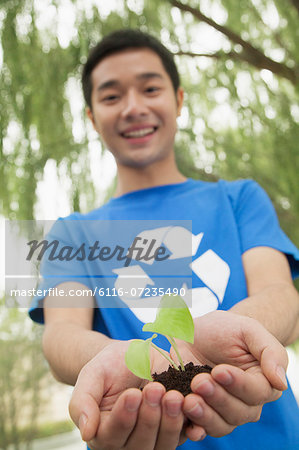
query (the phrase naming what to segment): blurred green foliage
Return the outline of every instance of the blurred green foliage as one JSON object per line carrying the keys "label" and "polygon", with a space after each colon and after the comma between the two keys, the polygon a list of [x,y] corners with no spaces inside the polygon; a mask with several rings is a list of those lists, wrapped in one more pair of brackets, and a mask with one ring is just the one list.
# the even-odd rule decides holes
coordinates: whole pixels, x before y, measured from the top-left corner
{"label": "blurred green foliage", "polygon": [[[84,6],[75,0],[69,5],[74,16],[73,33],[66,44],[58,38],[60,1],[40,2],[39,10],[33,0],[5,0],[0,6],[1,40],[3,51],[0,85],[0,96],[3,113],[0,122],[1,157],[0,176],[1,213],[11,218],[33,219],[37,182],[42,179],[45,165],[49,159],[55,160],[58,167],[63,160],[72,181],[72,187],[69,201],[75,209],[90,208],[96,204],[94,185],[91,181],[87,131],[78,140],[72,132],[74,121],[66,91],[69,79],[79,79],[82,65],[90,48],[105,34],[117,28],[134,27],[156,34],[175,53],[186,93],[184,123],[178,136],[176,148],[178,162],[183,172],[189,176],[206,179],[251,177],[257,180],[269,193],[275,205],[284,229],[295,242],[299,243],[299,229],[296,225],[299,216],[298,155],[299,126],[298,59],[297,44],[299,35],[297,2],[289,0],[263,0],[249,1],[215,0],[180,2],[176,0],[139,0],[117,1],[109,9],[101,7],[101,2],[91,0]],[[84,104],[80,120],[85,123]],[[18,130],[11,139],[12,130]]]}
{"label": "blurred green foliage", "polygon": [[[295,242],[299,243],[299,229],[296,225],[299,216],[298,155],[299,126],[298,59],[298,3],[291,0],[263,0],[249,1],[215,0],[180,2],[176,0],[139,0],[117,1],[109,8],[101,8],[101,2],[89,0],[83,8],[82,2],[73,0],[69,6],[74,17],[71,36],[65,44],[59,38],[59,14],[61,3],[41,1],[37,10],[35,0],[5,0],[0,5],[0,25],[3,56],[0,79],[0,96],[2,111],[0,122],[0,212],[10,218],[33,219],[37,182],[42,179],[45,165],[49,159],[56,161],[58,169],[62,161],[66,166],[72,185],[69,201],[73,209],[86,209],[98,206],[91,177],[87,131],[75,139],[73,131],[74,121],[66,88],[69,80],[79,80],[82,63],[86,60],[88,49],[105,34],[117,28],[134,27],[150,32],[160,38],[175,53],[186,93],[184,123],[178,136],[176,148],[178,163],[184,173],[195,178],[214,180],[220,177],[230,179],[249,177],[256,179],[269,193],[275,205],[284,229]],[[82,102],[81,121],[87,123]]]}
{"label": "blurred green foliage", "polygon": [[25,311],[15,308],[4,308],[4,300],[0,299],[0,399],[0,447],[4,450],[13,442],[15,450],[19,448],[20,441],[30,443],[34,438],[39,428],[38,417],[44,406],[43,392],[45,379],[47,376],[47,384],[52,381],[48,374],[48,368],[41,351],[41,338],[42,328],[30,322]]}

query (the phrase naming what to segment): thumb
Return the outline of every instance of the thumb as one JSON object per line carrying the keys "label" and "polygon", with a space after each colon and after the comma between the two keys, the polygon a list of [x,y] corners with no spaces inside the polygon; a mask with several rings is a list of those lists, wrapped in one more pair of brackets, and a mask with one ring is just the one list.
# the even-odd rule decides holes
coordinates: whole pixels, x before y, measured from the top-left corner
{"label": "thumb", "polygon": [[272,386],[272,387],[281,391],[287,389],[286,371],[288,364],[288,355],[286,350],[282,344],[258,322],[256,321],[256,326],[248,329],[250,330],[247,336],[247,343],[249,350],[252,354],[260,363],[262,371]]}
{"label": "thumb", "polygon": [[277,341],[278,345],[267,346],[262,352],[261,357],[261,367],[264,374],[272,386],[272,387],[281,391],[286,390],[288,386],[286,376],[286,372],[288,364],[288,356],[286,351],[284,347]]}
{"label": "thumb", "polygon": [[69,413],[71,418],[79,429],[81,434],[82,440],[89,441],[96,436],[100,423],[100,411],[99,406],[103,393],[103,382],[100,381],[104,377],[99,377],[99,373],[95,374],[93,370],[88,370],[88,364],[81,371],[78,377],[69,405]]}

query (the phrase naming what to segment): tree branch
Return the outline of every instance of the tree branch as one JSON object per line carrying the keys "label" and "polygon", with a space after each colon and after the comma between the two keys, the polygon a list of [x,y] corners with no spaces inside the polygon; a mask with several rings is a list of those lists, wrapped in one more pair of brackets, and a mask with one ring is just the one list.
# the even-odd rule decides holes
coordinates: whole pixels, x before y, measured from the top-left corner
{"label": "tree branch", "polygon": [[219,59],[225,56],[225,57],[229,55],[229,53],[222,52],[208,53],[195,53],[195,52],[179,50],[173,54],[180,56],[183,55],[183,56],[200,57],[205,57]]}
{"label": "tree branch", "polygon": [[205,57],[219,59],[226,58],[226,59],[230,58],[233,59],[244,60],[244,58],[242,52],[241,53],[233,52],[234,51],[228,52],[220,51],[213,53],[199,53],[188,51],[179,50],[173,54],[180,56],[183,55],[183,56],[200,57]]}
{"label": "tree branch", "polygon": [[[205,16],[201,11],[181,2],[177,0],[169,0],[170,4],[185,12],[189,12],[197,19],[206,23],[229,38],[233,43],[238,44],[242,47],[243,51],[238,54],[242,60],[259,69],[267,69],[279,76],[287,79],[294,84],[297,84],[299,76],[299,68],[290,68],[283,64],[275,61],[265,55],[262,51],[243,39],[239,35],[228,28],[217,23],[213,20]],[[298,0],[291,0],[297,2],[298,4]]]}

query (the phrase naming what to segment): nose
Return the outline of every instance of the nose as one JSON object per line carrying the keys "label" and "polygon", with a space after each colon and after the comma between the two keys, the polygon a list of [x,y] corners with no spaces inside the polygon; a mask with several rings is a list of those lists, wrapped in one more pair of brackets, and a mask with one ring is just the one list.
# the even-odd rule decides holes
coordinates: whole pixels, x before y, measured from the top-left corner
{"label": "nose", "polygon": [[135,90],[130,90],[124,99],[124,104],[122,112],[122,117],[127,119],[132,117],[133,118],[146,115],[148,113],[148,109],[145,103],[145,99],[143,98],[142,94]]}

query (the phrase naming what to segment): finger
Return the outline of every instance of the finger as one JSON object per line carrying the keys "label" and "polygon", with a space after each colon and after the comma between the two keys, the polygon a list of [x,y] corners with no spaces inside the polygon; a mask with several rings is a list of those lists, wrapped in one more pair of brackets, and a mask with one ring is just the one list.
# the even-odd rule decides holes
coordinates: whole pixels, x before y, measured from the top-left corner
{"label": "finger", "polygon": [[189,425],[186,428],[185,433],[187,438],[192,441],[200,441],[204,440],[207,435],[204,428],[195,424],[194,423],[189,421]]}
{"label": "finger", "polygon": [[263,372],[273,387],[278,390],[283,390],[287,389],[287,383],[285,374],[288,364],[288,356],[286,350],[277,339],[262,326],[255,326],[253,334],[251,327],[244,328],[244,338],[249,351],[259,362]]}
{"label": "finger", "polygon": [[[281,392],[273,388],[266,377],[264,376],[259,367],[253,367],[245,371],[236,367],[222,364],[215,367],[211,374],[212,379],[224,387],[227,392],[236,397],[248,405],[261,405],[276,400],[281,396]],[[194,382],[191,386],[193,391],[199,394],[198,386],[199,384],[195,378]]]}
{"label": "finger", "polygon": [[159,383],[154,382],[146,385],[143,390],[142,395],[142,400],[138,415],[137,423],[126,444],[126,449],[135,450],[138,448],[142,448],[142,450],[152,450],[155,446],[160,424],[161,414],[161,403],[162,397],[165,393],[165,388]]}
{"label": "finger", "polygon": [[[185,415],[191,420],[191,424],[186,430],[187,437],[192,436],[192,427],[195,425],[204,429],[207,434],[213,437],[221,437],[231,433],[234,429],[236,427],[228,423],[212,408],[199,396],[194,394],[189,394],[185,399],[183,410]],[[205,437],[202,435],[203,439]]]}
{"label": "finger", "polygon": [[206,437],[206,433],[204,429],[201,427],[193,423],[184,415],[184,420],[182,429],[180,435],[178,446],[182,445],[188,438],[193,441],[198,441],[202,440]]}
{"label": "finger", "polygon": [[288,356],[286,350],[280,345],[281,348],[266,347],[263,352],[261,358],[261,367],[263,372],[273,387],[277,389],[282,391],[288,388],[286,376],[286,372],[288,364]]}
{"label": "finger", "polygon": [[89,441],[90,447],[101,448],[118,449],[123,448],[135,426],[138,418],[138,413],[142,400],[142,393],[139,389],[131,388],[123,393],[117,400],[113,407],[112,411],[106,411],[102,412],[102,419],[97,433],[95,438]]}
{"label": "finger", "polygon": [[80,430],[83,441],[89,441],[96,435],[100,422],[100,415],[99,404],[103,391],[103,383],[102,378],[99,374],[99,372],[89,371],[82,369],[78,377],[76,385],[73,391],[69,406],[69,414],[73,421]]}
{"label": "finger", "polygon": [[180,439],[183,426],[184,422],[184,417],[182,409],[184,398],[182,394],[177,391],[172,390],[166,393],[162,400],[162,414],[160,427],[155,449],[155,450],[176,449],[180,442],[182,443]]}
{"label": "finger", "polygon": [[212,377],[203,377],[194,388],[194,392],[200,396],[214,411],[222,417],[224,421],[230,425],[237,426],[250,422],[254,422],[259,420],[262,408],[259,404],[252,406],[245,403],[235,396],[232,395],[228,392],[220,385],[214,381]]}

